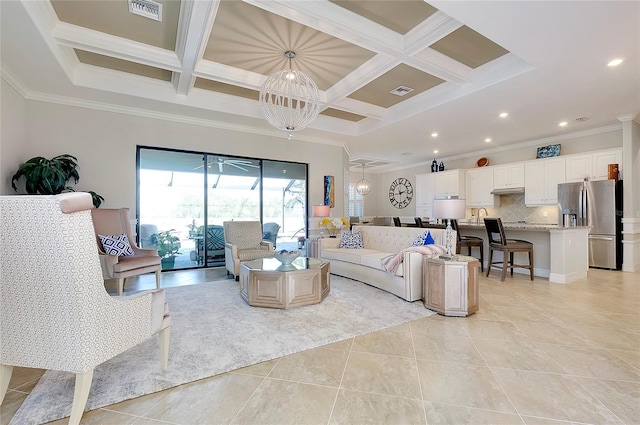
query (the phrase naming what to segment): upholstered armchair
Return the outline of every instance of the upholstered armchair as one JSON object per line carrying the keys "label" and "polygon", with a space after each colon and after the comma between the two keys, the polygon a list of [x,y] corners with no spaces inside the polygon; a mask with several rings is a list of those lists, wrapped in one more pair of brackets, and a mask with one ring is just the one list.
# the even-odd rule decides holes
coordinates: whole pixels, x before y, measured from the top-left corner
{"label": "upholstered armchair", "polygon": [[235,276],[236,281],[239,280],[240,262],[245,261],[262,258],[273,257],[274,252],[272,242],[263,241],[262,227],[259,221],[228,221],[223,223],[225,242],[225,262],[227,273]]}
{"label": "upholstered armchair", "polygon": [[[153,272],[156,274],[156,287],[160,290],[161,278],[161,260],[156,249],[142,249],[136,246],[135,240],[132,236],[128,208],[118,209],[93,209],[91,212],[104,280],[117,279],[117,294],[122,295],[127,278]],[[125,235],[131,250],[128,254],[122,255],[107,253],[100,235],[104,236]],[[114,253],[119,246],[113,245]]]}
{"label": "upholstered armchair", "polygon": [[277,235],[281,227],[280,225],[274,222],[263,223],[262,229],[263,227],[263,240],[267,241],[272,243],[275,249],[276,245]]}
{"label": "upholstered armchair", "polygon": [[14,366],[58,370],[76,374],[74,395],[69,424],[79,424],[90,390],[94,367],[159,333],[163,369],[167,368],[170,320],[163,290],[146,291],[129,297],[110,297],[104,287],[102,273],[90,210],[93,206],[91,194],[79,192],[48,196],[38,195],[0,196],[0,266],[2,273],[0,292],[0,404],[4,398]]}

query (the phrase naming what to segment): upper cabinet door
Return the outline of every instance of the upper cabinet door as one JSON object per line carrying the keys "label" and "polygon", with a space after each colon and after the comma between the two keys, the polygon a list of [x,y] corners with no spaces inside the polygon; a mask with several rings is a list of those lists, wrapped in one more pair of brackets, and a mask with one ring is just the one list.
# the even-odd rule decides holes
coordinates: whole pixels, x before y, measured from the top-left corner
{"label": "upper cabinet door", "polygon": [[492,168],[477,168],[467,170],[466,177],[466,203],[467,207],[494,207],[499,206],[499,197],[490,193],[493,189],[494,174]]}
{"label": "upper cabinet door", "polygon": [[[621,174],[622,168],[622,149],[615,149],[611,150],[593,153],[593,176],[592,180],[608,180],[608,169],[609,164],[618,164],[619,171]],[[623,177],[620,175],[620,180]]]}
{"label": "upper cabinet door", "polygon": [[434,173],[435,193],[435,198],[442,198],[458,196],[459,197],[465,196],[466,193],[465,188],[465,170],[453,170],[449,171]]}
{"label": "upper cabinet door", "polygon": [[581,155],[575,155],[567,156],[565,160],[566,166],[566,182],[580,182],[591,179],[592,169],[592,154],[585,154]]}
{"label": "upper cabinet door", "polygon": [[494,189],[505,189],[515,187],[524,187],[525,181],[524,163],[517,163],[511,164],[493,167],[494,177]]}

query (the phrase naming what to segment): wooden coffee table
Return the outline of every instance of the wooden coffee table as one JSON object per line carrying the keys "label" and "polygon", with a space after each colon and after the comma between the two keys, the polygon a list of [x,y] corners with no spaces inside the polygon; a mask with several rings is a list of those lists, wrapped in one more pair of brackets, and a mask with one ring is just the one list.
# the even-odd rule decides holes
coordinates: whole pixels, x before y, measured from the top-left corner
{"label": "wooden coffee table", "polygon": [[299,257],[289,266],[284,266],[274,258],[259,259],[241,263],[240,271],[241,296],[250,306],[285,309],[319,303],[330,293],[330,284],[329,263],[312,258]]}

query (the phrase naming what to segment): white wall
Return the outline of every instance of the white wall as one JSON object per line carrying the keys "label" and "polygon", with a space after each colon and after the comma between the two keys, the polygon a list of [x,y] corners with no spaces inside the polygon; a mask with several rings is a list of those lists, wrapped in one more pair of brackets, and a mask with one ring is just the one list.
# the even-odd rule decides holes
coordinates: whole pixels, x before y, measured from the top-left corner
{"label": "white wall", "polygon": [[[322,202],[324,189],[323,178],[326,174],[335,176],[335,208],[331,215],[342,215],[344,208],[343,183],[344,169],[348,167],[348,156],[342,147],[317,144],[287,139],[284,131],[281,138],[277,138],[168,121],[36,101],[27,101],[25,114],[28,125],[22,138],[2,138],[2,150],[12,152],[11,158],[3,159],[3,164],[10,169],[9,176],[25,160],[38,155],[48,157],[66,153],[76,156],[78,160],[80,179],[76,190],[92,190],[104,196],[105,200],[102,206],[106,208],[129,207],[133,213],[136,203],[135,157],[137,145],[153,146],[279,160],[309,163],[309,201],[311,205]],[[25,102],[18,99],[7,99],[7,109],[3,92],[2,120],[11,119],[12,112],[6,111]],[[10,188],[5,181],[2,187],[4,194]]]}
{"label": "white wall", "polygon": [[[377,174],[378,183],[373,187],[370,196],[375,196],[378,209],[367,209],[367,215],[388,216],[415,216],[415,202],[411,202],[407,208],[397,209],[388,201],[388,190],[392,181],[399,177],[403,177],[410,180],[415,190],[415,174],[430,173],[430,162],[422,166],[412,167],[400,170]],[[536,159],[537,147],[545,145],[541,144],[474,156],[453,160],[443,159],[446,170],[475,168],[476,160],[483,156],[489,159],[489,166]],[[567,139],[560,141],[561,147],[561,155],[566,155],[623,146],[622,129],[612,131]]]}
{"label": "white wall", "polygon": [[24,155],[23,151],[27,143],[25,121],[26,123],[26,102],[22,96],[17,92],[4,79],[0,79],[0,177],[1,181],[0,186],[0,195],[15,194],[11,186],[11,178],[17,169],[17,165],[29,158]]}

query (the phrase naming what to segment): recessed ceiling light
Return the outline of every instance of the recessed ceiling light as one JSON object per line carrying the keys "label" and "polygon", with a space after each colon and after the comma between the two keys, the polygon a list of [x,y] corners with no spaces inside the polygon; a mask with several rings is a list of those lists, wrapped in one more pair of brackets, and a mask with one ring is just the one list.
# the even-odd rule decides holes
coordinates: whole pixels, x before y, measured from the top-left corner
{"label": "recessed ceiling light", "polygon": [[492,141],[492,139],[490,138],[485,138],[484,141],[487,142],[487,143]]}
{"label": "recessed ceiling light", "polygon": [[565,121],[563,121],[559,123],[558,126],[563,127],[567,125],[569,123]]}
{"label": "recessed ceiling light", "polygon": [[608,62],[607,66],[612,67],[614,67],[620,65],[623,61],[623,59],[621,58],[617,58],[613,60],[612,60],[609,62]]}
{"label": "recessed ceiling light", "polygon": [[436,132],[434,132],[430,135],[435,138],[436,137],[438,136],[438,133]]}
{"label": "recessed ceiling light", "polygon": [[438,150],[434,150],[433,153],[436,154],[440,152]]}
{"label": "recessed ceiling light", "polygon": [[503,112],[499,114],[499,117],[504,118],[506,118],[509,114],[507,112]]}

